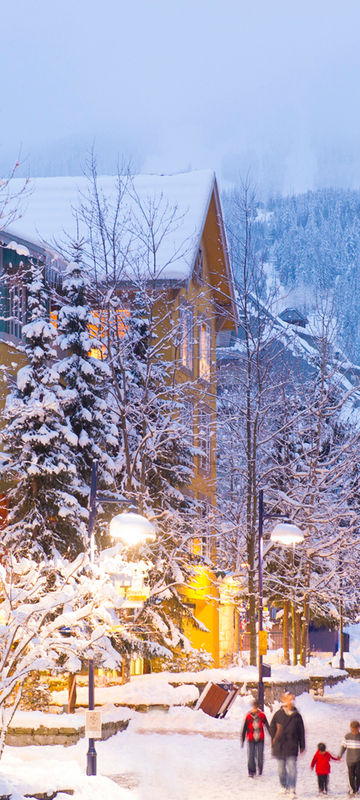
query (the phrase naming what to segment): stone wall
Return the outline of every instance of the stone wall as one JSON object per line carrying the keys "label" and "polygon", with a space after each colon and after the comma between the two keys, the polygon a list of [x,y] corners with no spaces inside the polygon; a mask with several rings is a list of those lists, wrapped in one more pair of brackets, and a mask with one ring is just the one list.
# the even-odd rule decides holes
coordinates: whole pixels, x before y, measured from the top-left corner
{"label": "stone wall", "polygon": [[[280,701],[282,694],[286,691],[290,692],[296,696],[297,696],[305,692],[309,692],[310,686],[310,678],[304,678],[294,681],[271,683],[264,681],[264,701],[267,706],[272,707],[276,701]],[[249,683],[245,684],[246,689],[255,697],[258,695],[258,684],[257,683]]]}
{"label": "stone wall", "polygon": [[[42,725],[37,728],[10,727],[7,732],[5,740],[6,745],[16,746],[43,745],[58,745],[69,746],[77,743],[80,739],[85,737],[85,727],[76,728],[68,727],[48,728]],[[126,729],[129,723],[128,719],[111,722],[106,722],[102,724],[102,735],[101,740],[105,740],[117,733]]]}

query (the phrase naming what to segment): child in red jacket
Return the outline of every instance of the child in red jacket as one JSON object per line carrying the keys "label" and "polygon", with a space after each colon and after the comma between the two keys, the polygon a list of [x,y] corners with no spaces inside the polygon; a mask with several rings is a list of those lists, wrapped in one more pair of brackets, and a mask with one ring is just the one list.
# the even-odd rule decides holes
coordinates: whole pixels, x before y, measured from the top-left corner
{"label": "child in red jacket", "polygon": [[320,742],[317,746],[317,750],[311,762],[311,770],[315,765],[318,781],[319,793],[328,794],[328,779],[330,771],[330,760],[340,761],[340,759],[327,752],[325,743]]}

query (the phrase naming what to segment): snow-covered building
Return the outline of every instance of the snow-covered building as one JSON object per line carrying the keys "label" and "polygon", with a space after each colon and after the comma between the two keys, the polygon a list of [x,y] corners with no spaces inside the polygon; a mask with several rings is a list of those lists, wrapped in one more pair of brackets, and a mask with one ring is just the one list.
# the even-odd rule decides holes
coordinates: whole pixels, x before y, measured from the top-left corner
{"label": "snow-covered building", "polygon": [[[237,314],[231,268],[229,261],[218,189],[214,173],[209,170],[172,175],[138,175],[123,179],[128,188],[119,213],[117,206],[119,195],[119,176],[97,176],[97,191],[118,224],[121,212],[122,238],[122,257],[116,285],[128,284],[142,272],[146,279],[165,287],[172,316],[180,331],[178,346],[168,349],[166,356],[176,364],[176,381],[189,385],[188,402],[184,411],[192,439],[200,451],[195,460],[190,492],[212,511],[216,506],[216,397],[217,391],[216,338],[220,331],[235,331]],[[68,243],[82,238],[90,254],[92,245],[84,207],[89,197],[89,181],[87,177],[32,178],[25,197],[21,199],[21,209],[16,222],[0,233],[0,270],[13,271],[13,280],[1,289],[3,309],[0,322],[0,356],[4,374],[14,373],[24,359],[21,349],[22,326],[27,319],[26,292],[21,280],[21,262],[32,257],[44,262],[49,295],[49,318],[56,324],[56,296],[61,290],[61,273],[67,258]],[[204,629],[189,632],[193,643],[211,653],[217,666],[229,648],[236,648],[234,631],[221,635],[222,624],[232,626],[233,613],[222,615],[223,604],[219,603],[219,585],[215,577],[216,549],[210,527],[204,522],[204,536],[192,542],[193,553],[203,553],[208,568],[198,568],[197,579],[184,589],[188,602]],[[141,247],[140,230],[144,218],[156,241],[152,260]],[[12,193],[16,195],[16,181],[12,181]],[[199,399],[194,410],[194,392]],[[131,249],[132,259],[123,258]]]}

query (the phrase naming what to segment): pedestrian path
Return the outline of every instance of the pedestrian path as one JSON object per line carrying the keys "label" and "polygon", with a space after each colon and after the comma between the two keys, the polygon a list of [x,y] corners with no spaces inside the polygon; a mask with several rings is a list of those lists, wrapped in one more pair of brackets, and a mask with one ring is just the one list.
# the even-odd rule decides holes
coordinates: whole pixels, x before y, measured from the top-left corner
{"label": "pedestrian path", "polygon": [[[250,780],[247,775],[246,750],[240,748],[239,736],[230,731],[220,738],[219,732],[208,735],[198,732],[190,736],[188,730],[183,732],[171,730],[166,736],[165,723],[161,733],[153,730],[146,732],[146,716],[142,729],[132,729],[131,722],[128,730],[98,747],[99,769],[109,776],[114,776],[113,760],[108,748],[116,748],[116,774],[129,776],[132,800],[280,800],[276,761],[271,758],[269,740],[266,744],[264,775]],[[303,695],[298,701],[299,708],[304,718],[307,736],[306,753],[298,757],[298,772],[297,795],[300,800],[312,800],[318,797],[316,775],[310,770],[310,763],[319,741],[324,741],[331,752],[337,755],[342,739],[351,718],[360,715],[360,687],[354,683],[352,695],[331,697],[327,696],[317,699]],[[332,765],[329,796],[335,800],[346,800],[348,790],[346,765],[344,761]]]}

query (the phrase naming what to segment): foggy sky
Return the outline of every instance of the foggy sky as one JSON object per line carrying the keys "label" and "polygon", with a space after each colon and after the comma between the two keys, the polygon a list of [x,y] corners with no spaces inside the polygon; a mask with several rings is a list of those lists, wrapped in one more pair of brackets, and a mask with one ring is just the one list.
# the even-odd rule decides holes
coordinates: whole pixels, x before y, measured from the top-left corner
{"label": "foggy sky", "polygon": [[2,125],[0,139],[0,169],[4,173],[22,150],[23,172],[36,175],[80,173],[92,144],[98,154],[100,170],[115,172],[117,159],[131,160],[135,169],[143,171],[170,172],[193,168],[215,168],[223,186],[249,170],[254,180],[267,191],[300,191],[326,185],[360,187],[360,115],[359,92],[360,62],[360,0],[240,0],[34,0],[15,0],[2,8]]}

